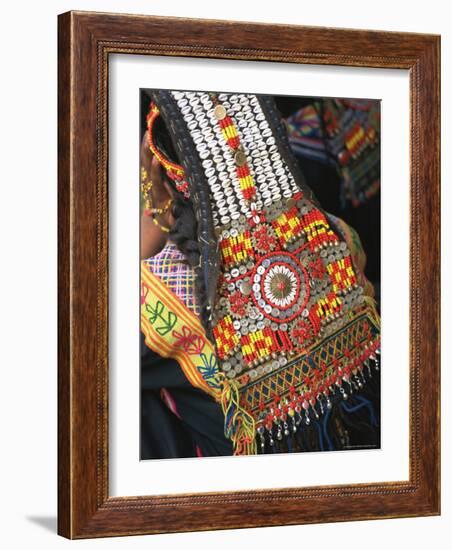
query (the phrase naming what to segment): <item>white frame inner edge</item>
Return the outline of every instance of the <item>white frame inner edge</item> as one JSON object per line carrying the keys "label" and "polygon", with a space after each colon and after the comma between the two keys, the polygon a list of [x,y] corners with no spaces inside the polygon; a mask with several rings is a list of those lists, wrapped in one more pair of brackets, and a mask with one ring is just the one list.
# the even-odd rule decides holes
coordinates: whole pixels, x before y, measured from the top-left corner
{"label": "white frame inner edge", "polygon": [[[112,54],[109,65],[109,212],[109,274],[109,343],[109,492],[111,496],[126,496],[277,488],[408,480],[409,474],[409,77],[407,70],[355,68],[278,63]],[[139,343],[139,88],[223,91],[308,96],[352,97],[381,99],[382,130],[381,153],[382,183],[381,203],[382,207],[381,292],[382,304],[381,449],[232,457],[219,457],[139,461],[140,390]]]}

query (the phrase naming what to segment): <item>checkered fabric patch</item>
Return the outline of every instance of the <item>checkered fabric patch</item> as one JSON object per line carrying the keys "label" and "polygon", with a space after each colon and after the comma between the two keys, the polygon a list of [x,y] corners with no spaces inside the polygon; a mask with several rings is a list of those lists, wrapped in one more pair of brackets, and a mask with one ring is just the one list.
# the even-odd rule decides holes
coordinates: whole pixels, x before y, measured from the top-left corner
{"label": "checkered fabric patch", "polygon": [[152,257],[145,260],[150,270],[165,283],[172,292],[177,295],[182,302],[192,311],[199,316],[200,309],[196,301],[195,290],[195,275],[193,270],[182,253],[173,241],[168,241],[162,251]]}

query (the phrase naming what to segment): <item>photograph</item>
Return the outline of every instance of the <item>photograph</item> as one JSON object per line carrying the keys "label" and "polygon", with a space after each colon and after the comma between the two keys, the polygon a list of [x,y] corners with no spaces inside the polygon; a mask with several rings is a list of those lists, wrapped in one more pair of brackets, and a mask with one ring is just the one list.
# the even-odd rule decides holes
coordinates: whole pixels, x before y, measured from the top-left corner
{"label": "photograph", "polygon": [[380,449],[380,141],[380,99],[290,96],[140,88],[139,135],[139,176],[137,171],[137,198],[140,202],[140,386],[140,460],[154,459]]}

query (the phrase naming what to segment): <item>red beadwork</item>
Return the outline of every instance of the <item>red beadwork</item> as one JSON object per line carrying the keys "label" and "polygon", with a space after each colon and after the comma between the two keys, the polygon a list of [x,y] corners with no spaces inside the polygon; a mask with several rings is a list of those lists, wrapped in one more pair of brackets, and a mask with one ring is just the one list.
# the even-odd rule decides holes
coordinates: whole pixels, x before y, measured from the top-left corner
{"label": "red beadwork", "polygon": [[248,297],[244,296],[241,292],[236,292],[229,297],[230,304],[230,308],[233,313],[239,316],[243,316],[245,315],[248,303]]}
{"label": "red beadwork", "polygon": [[258,251],[263,251],[264,253],[268,253],[275,249],[277,242],[276,238],[273,235],[269,234],[268,229],[265,225],[260,225],[253,231],[253,237],[255,241],[255,246]]}
{"label": "red beadwork", "polygon": [[295,328],[292,331],[292,337],[300,344],[304,344],[305,342],[313,337],[313,332],[312,327],[310,323],[304,319],[300,319],[297,323]]}
{"label": "red beadwork", "polygon": [[326,274],[326,270],[325,266],[323,262],[320,258],[317,258],[309,263],[308,267],[312,277],[319,279],[323,279]]}

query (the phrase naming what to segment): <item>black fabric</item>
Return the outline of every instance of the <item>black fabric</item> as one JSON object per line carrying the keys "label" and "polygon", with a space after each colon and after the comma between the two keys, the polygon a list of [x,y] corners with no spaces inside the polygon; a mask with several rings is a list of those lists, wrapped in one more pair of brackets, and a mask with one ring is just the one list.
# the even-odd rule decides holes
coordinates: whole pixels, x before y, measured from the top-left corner
{"label": "black fabric", "polygon": [[200,260],[198,266],[193,266],[197,277],[202,277],[205,300],[200,299],[198,303],[201,309],[200,318],[209,339],[213,340],[211,321],[211,314],[216,300],[217,284],[220,270],[217,238],[213,224],[210,188],[207,182],[203,166],[191,134],[184,119],[180,114],[180,110],[171,92],[163,90],[153,90],[153,96],[154,100],[160,111],[171,137],[179,158],[183,159],[182,163],[186,179],[189,184],[190,192],[190,200],[193,204],[197,225],[197,235],[200,251]]}
{"label": "black fabric", "polygon": [[[140,459],[196,457],[196,444],[200,449],[203,456],[224,456],[233,455],[232,443],[224,435],[224,418],[220,405],[204,392],[193,387],[186,378],[176,360],[161,357],[146,346],[143,335],[141,333],[141,419],[140,434],[141,444]],[[160,392],[162,388],[167,389],[174,401],[180,418],[169,409],[161,397]]]}

